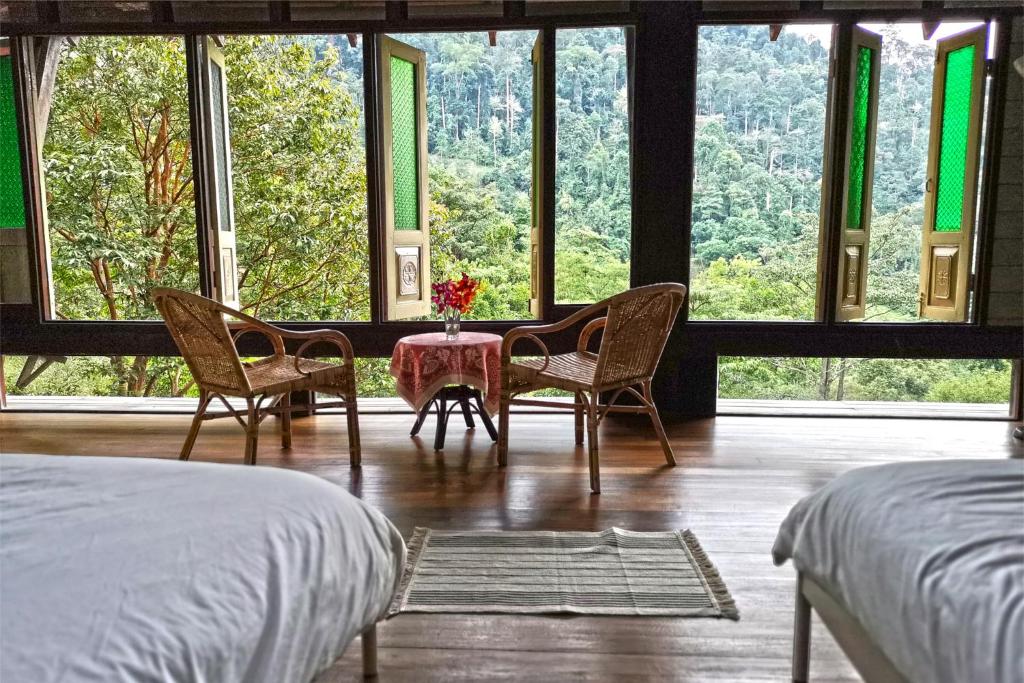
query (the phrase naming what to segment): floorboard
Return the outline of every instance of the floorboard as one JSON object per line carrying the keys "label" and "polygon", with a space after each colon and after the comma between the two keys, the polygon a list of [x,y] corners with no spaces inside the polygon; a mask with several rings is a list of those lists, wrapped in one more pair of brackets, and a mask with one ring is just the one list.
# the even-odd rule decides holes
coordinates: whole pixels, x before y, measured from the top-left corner
{"label": "floorboard", "polygon": [[[432,451],[432,417],[417,439],[408,437],[411,414],[369,414],[361,416],[364,468],[353,472],[348,465],[344,417],[336,414],[295,420],[293,449],[281,451],[274,420],[263,424],[259,464],[301,469],[334,482],[381,509],[408,538],[416,525],[445,529],[543,529],[598,530],[613,526],[639,530],[692,529],[722,574],[740,609],[741,620],[405,614],[379,626],[381,681],[538,681],[589,680],[788,681],[794,578],[792,567],[774,567],[769,556],[774,534],[789,508],[800,498],[850,468],[888,462],[957,457],[992,458],[1022,455],[1022,446],[1011,438],[1013,423],[980,421],[770,417],[721,417],[668,426],[679,466],[667,468],[650,426],[627,416],[608,421],[601,427],[602,495],[589,494],[585,450],[573,446],[571,415],[527,414],[512,416],[509,468],[497,468],[494,448],[484,432],[464,432],[457,422],[451,424],[445,452]],[[174,457],[188,428],[189,417],[182,415],[97,415],[0,412],[0,452]],[[196,460],[241,463],[243,432],[230,420],[205,424],[193,452]],[[815,681],[858,681],[858,677],[821,625],[814,623],[811,675]],[[320,680],[332,682],[359,680],[358,642]]]}

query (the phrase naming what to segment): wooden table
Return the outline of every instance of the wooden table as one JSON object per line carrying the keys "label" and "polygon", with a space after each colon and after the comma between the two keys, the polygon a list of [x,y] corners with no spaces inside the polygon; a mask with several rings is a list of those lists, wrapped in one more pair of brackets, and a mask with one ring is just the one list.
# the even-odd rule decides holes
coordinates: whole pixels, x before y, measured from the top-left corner
{"label": "wooden table", "polygon": [[497,441],[498,435],[490,416],[496,412],[500,388],[500,358],[501,336],[474,332],[462,332],[455,340],[447,339],[445,333],[431,333],[407,336],[397,341],[392,358],[391,373],[396,380],[398,394],[418,413],[410,435],[417,435],[432,407],[438,415],[434,443],[435,450],[443,450],[448,420],[455,409],[460,407],[467,429],[475,429],[474,411],[485,426],[491,439]]}

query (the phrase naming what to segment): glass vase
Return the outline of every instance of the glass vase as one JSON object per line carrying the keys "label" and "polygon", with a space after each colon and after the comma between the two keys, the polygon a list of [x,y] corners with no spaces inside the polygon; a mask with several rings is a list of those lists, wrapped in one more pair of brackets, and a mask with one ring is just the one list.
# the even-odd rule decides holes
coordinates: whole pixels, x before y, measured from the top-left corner
{"label": "glass vase", "polygon": [[452,341],[457,339],[460,332],[461,314],[458,310],[446,309],[444,316],[444,323],[446,339]]}

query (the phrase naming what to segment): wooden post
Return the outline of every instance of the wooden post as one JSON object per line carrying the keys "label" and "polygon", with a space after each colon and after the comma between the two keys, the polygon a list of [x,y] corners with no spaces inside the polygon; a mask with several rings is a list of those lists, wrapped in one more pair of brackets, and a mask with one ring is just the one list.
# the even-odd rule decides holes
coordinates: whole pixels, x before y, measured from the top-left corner
{"label": "wooden post", "polygon": [[798,574],[796,582],[792,666],[792,682],[797,683],[807,683],[809,675],[810,642],[811,632],[811,606],[802,591],[802,575]]}
{"label": "wooden post", "polygon": [[363,674],[364,678],[374,678],[378,675],[376,625],[374,624],[364,631],[361,637],[363,668]]}

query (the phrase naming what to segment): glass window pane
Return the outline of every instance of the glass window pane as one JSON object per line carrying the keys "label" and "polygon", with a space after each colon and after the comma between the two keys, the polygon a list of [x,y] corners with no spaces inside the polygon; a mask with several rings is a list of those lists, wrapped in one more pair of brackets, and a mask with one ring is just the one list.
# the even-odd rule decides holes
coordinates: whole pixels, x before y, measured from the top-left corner
{"label": "glass window pane", "polygon": [[812,320],[815,313],[820,201],[831,25],[787,25],[775,42],[770,41],[768,25],[732,26],[703,26],[699,28],[691,269],[690,318],[697,320]]}
{"label": "glass window pane", "polygon": [[866,153],[866,144],[868,128],[870,90],[872,78],[873,50],[861,45],[858,49],[851,135],[851,142],[849,180],[847,199],[847,229],[864,229],[861,222],[864,208],[863,203],[863,193],[865,181]]}
{"label": "glass window pane", "polygon": [[240,301],[243,311],[268,320],[321,320],[362,321],[370,318],[366,177],[364,133],[362,44],[352,47],[345,35],[236,35],[223,38],[229,122]]}
{"label": "glass window pane", "polygon": [[948,54],[944,87],[936,204],[935,229],[941,232],[960,231],[963,209],[966,164],[975,46],[969,45],[953,51]]}
{"label": "glass window pane", "polygon": [[148,293],[156,286],[169,286],[190,291],[198,291],[198,266],[193,189],[193,175],[184,45],[181,37],[87,36],[64,42],[51,101],[37,103],[37,111],[49,111],[42,151],[56,316],[65,319],[121,320],[160,319]]}
{"label": "glass window pane", "polygon": [[980,416],[1005,418],[1009,412],[1013,369],[1013,361],[1000,359],[874,359],[862,358],[722,357],[719,361],[719,412],[741,412],[803,409],[808,413],[836,411],[859,415],[875,413],[891,416],[907,411],[953,410],[956,417]]}
{"label": "glass window pane", "polygon": [[556,71],[557,144],[555,226],[555,303],[591,303],[628,289],[630,276],[631,204],[628,88],[625,34],[623,27],[559,30],[557,34]]}
{"label": "glass window pane", "polygon": [[0,178],[4,179],[0,187],[0,229],[25,227],[24,201],[17,127],[14,105],[14,98],[12,74],[12,60],[9,56],[0,56]]}
{"label": "glass window pane", "polygon": [[408,33],[390,36],[426,54],[427,128],[431,281],[459,277],[463,271],[483,284],[466,319],[529,319],[530,275],[529,271],[533,88],[531,56],[537,31],[501,31],[496,34],[496,45],[491,46],[487,32]]}
{"label": "glass window pane", "polygon": [[216,183],[218,208],[220,217],[219,229],[223,231],[230,231],[232,227],[230,217],[230,197],[227,172],[228,166],[227,146],[228,142],[226,132],[224,128],[224,77],[222,69],[216,62],[212,62],[210,66],[211,82],[211,91],[210,96],[212,103],[213,141],[215,152]]}
{"label": "glass window pane", "polygon": [[390,62],[391,77],[392,158],[393,162],[393,192],[395,228],[399,230],[419,230],[416,99],[415,65],[392,55]]}

